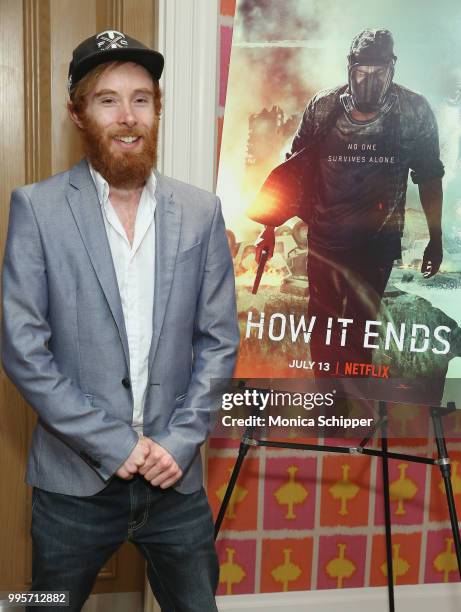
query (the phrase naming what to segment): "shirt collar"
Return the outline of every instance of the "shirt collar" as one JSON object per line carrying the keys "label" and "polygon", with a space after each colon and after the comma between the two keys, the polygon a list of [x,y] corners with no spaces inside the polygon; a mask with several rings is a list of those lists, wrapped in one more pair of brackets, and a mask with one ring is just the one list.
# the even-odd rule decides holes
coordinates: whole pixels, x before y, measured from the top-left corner
{"label": "shirt collar", "polygon": [[[90,162],[88,162],[90,173],[96,188],[98,199],[101,205],[105,206],[109,198],[109,184],[99,172],[93,168]],[[157,183],[157,179],[153,170],[149,176],[144,188],[143,193],[146,193],[150,201],[155,201],[155,194]]]}

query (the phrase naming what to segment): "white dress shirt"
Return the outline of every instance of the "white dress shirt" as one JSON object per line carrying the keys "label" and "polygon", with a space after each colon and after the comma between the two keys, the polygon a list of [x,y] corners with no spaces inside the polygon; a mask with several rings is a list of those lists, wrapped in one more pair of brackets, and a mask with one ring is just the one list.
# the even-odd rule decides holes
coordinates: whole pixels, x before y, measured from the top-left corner
{"label": "white dress shirt", "polygon": [[154,216],[156,205],[155,193],[156,185],[156,177],[152,172],[141,194],[136,216],[133,243],[130,244],[122,224],[109,199],[109,184],[90,164],[90,172],[95,184],[103,215],[105,227],[109,243],[116,274],[123,312],[128,341],[130,366],[130,378],[133,397],[133,427],[142,434],[143,414],[148,378],[148,359],[152,336],[154,293],[155,255],[155,229]]}

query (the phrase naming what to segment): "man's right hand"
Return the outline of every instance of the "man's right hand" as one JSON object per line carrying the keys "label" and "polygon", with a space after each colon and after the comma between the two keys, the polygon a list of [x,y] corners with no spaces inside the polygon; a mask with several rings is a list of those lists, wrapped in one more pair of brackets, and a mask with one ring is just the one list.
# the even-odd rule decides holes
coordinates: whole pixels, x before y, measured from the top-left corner
{"label": "man's right hand", "polygon": [[435,275],[439,271],[443,258],[443,249],[441,236],[436,238],[431,238],[424,252],[421,268],[422,273],[425,278],[429,278]]}
{"label": "man's right hand", "polygon": [[255,255],[256,262],[259,264],[261,258],[262,253],[265,249],[268,255],[268,259],[272,257],[274,251],[275,243],[275,228],[272,226],[265,226],[264,230],[261,233],[258,237],[255,243],[256,250]]}
{"label": "man's right hand", "polygon": [[142,438],[140,438],[129,456],[116,472],[116,476],[125,480],[131,480],[133,476],[144,463],[150,451],[150,448],[147,442]]}

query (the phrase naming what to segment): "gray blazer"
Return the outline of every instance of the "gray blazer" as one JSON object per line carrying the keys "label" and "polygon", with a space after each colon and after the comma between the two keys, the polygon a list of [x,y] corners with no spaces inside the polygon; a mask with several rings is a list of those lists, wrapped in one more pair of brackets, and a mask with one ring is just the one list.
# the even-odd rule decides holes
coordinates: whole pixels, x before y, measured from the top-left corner
{"label": "gray blazer", "polygon": [[[3,317],[2,358],[5,371],[37,413],[39,419],[32,438],[26,478],[28,483],[46,490],[70,495],[89,496],[101,490],[134,448],[138,437],[131,427],[133,403],[130,381],[128,345],[117,282],[100,206],[87,163],[83,160],[69,171],[13,191],[3,270]],[[185,473],[175,487],[181,494],[195,491],[202,485],[202,469],[199,449],[212,427],[213,414],[219,407],[210,394],[210,380],[232,376],[238,342],[238,337],[233,270],[219,200],[212,194],[158,174],[155,220],[156,234],[156,258],[153,333],[149,359],[149,378],[144,413],[144,432],[170,452]]]}

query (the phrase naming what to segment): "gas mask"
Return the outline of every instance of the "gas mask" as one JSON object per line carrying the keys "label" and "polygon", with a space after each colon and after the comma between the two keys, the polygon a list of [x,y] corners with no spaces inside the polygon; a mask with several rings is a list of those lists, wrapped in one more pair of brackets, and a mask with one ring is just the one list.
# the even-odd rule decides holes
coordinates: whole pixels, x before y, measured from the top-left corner
{"label": "gas mask", "polygon": [[389,88],[392,82],[394,71],[395,59],[382,64],[366,64],[358,62],[349,65],[349,88],[354,107],[359,111],[364,113],[378,111],[384,106]]}

